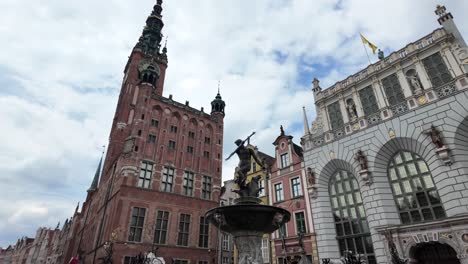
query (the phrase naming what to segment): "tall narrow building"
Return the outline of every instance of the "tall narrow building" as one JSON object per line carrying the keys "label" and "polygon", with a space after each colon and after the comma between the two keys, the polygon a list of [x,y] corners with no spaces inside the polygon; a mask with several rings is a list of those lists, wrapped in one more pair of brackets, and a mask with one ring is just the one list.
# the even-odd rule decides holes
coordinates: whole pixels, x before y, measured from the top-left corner
{"label": "tall narrow building", "polygon": [[113,263],[130,263],[133,257],[140,252],[155,251],[157,257],[163,257],[165,262],[177,264],[188,263],[206,264],[215,262],[217,246],[216,230],[208,225],[204,217],[204,212],[219,205],[219,188],[221,184],[222,164],[223,121],[225,104],[219,92],[211,104],[212,108],[210,113],[192,108],[188,101],[181,103],[163,95],[165,75],[168,64],[167,48],[161,46],[163,22],[162,17],[162,0],[158,0],[147,20],[141,36],[131,53],[124,71],[124,76],[110,135],[110,140],[100,179],[96,176],[89,191],[88,196],[80,212],[75,213],[73,240],[68,258],[79,254],[84,257],[85,263],[100,263],[100,259],[106,255],[105,242],[113,241]]}

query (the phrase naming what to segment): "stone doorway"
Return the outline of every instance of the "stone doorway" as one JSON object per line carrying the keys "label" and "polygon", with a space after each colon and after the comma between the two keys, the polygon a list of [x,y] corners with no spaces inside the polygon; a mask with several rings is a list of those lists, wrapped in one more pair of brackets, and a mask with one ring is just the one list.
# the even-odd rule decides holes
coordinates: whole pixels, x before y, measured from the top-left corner
{"label": "stone doorway", "polygon": [[452,247],[448,245],[437,242],[430,242],[426,243],[421,243],[411,248],[410,253],[411,260],[410,263],[419,264],[460,264],[456,251]]}

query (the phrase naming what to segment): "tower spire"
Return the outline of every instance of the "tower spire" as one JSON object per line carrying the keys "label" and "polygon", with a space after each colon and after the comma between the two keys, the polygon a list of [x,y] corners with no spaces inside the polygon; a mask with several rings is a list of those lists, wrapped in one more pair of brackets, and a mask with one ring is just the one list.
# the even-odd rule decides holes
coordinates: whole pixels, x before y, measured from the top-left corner
{"label": "tower spire", "polygon": [[101,157],[92,182],[90,188],[89,187],[88,192],[93,192],[97,189],[100,176],[102,163],[104,153],[104,149],[101,156]]}
{"label": "tower spire", "polygon": [[306,113],[305,106],[303,106],[303,117],[304,127],[304,131],[305,135],[311,134],[310,133],[309,125]]}
{"label": "tower spire", "polygon": [[142,49],[144,53],[149,54],[155,55],[159,54],[160,50],[160,44],[163,36],[162,31],[164,24],[162,20],[162,0],[157,0],[156,4],[154,5],[152,13],[147,17],[146,24],[143,30],[142,35],[139,40],[137,47]]}

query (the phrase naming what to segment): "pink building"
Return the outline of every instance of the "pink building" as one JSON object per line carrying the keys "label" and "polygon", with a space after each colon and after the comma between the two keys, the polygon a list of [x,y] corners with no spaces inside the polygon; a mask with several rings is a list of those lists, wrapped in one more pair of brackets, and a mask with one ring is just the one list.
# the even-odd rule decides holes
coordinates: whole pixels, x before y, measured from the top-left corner
{"label": "pink building", "polygon": [[269,183],[269,201],[271,205],[277,206],[288,210],[291,214],[291,221],[272,234],[272,259],[271,263],[290,263],[298,263],[303,257],[310,262],[318,263],[318,257],[316,249],[316,243],[310,202],[307,193],[308,183],[306,173],[303,167],[303,149],[292,141],[293,137],[285,134],[281,126],[281,133],[272,144],[275,145],[275,161],[272,167]]}

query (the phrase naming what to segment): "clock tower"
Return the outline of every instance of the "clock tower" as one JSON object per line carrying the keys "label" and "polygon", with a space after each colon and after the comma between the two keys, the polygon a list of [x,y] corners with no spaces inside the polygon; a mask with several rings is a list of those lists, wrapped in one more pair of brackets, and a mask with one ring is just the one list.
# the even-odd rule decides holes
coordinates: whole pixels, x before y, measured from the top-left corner
{"label": "clock tower", "polygon": [[205,112],[203,107],[196,109],[191,106],[189,101],[182,103],[175,101],[172,96],[163,97],[165,75],[168,64],[167,46],[161,47],[163,22],[162,17],[162,0],[157,0],[138,41],[131,53],[125,67],[123,80],[110,134],[109,144],[99,184],[87,198],[81,210],[74,216],[72,226],[78,235],[73,237],[81,237],[86,243],[71,241],[67,257],[75,256],[80,252],[86,263],[95,263],[106,254],[106,242],[113,241],[113,263],[131,263],[133,257],[140,252],[156,251],[156,256],[164,258],[166,263],[212,263],[216,256],[218,236],[215,229],[210,227],[204,216],[205,212],[219,205],[219,194],[221,185],[224,117],[225,104],[218,92],[211,104],[212,108],[211,112]]}

